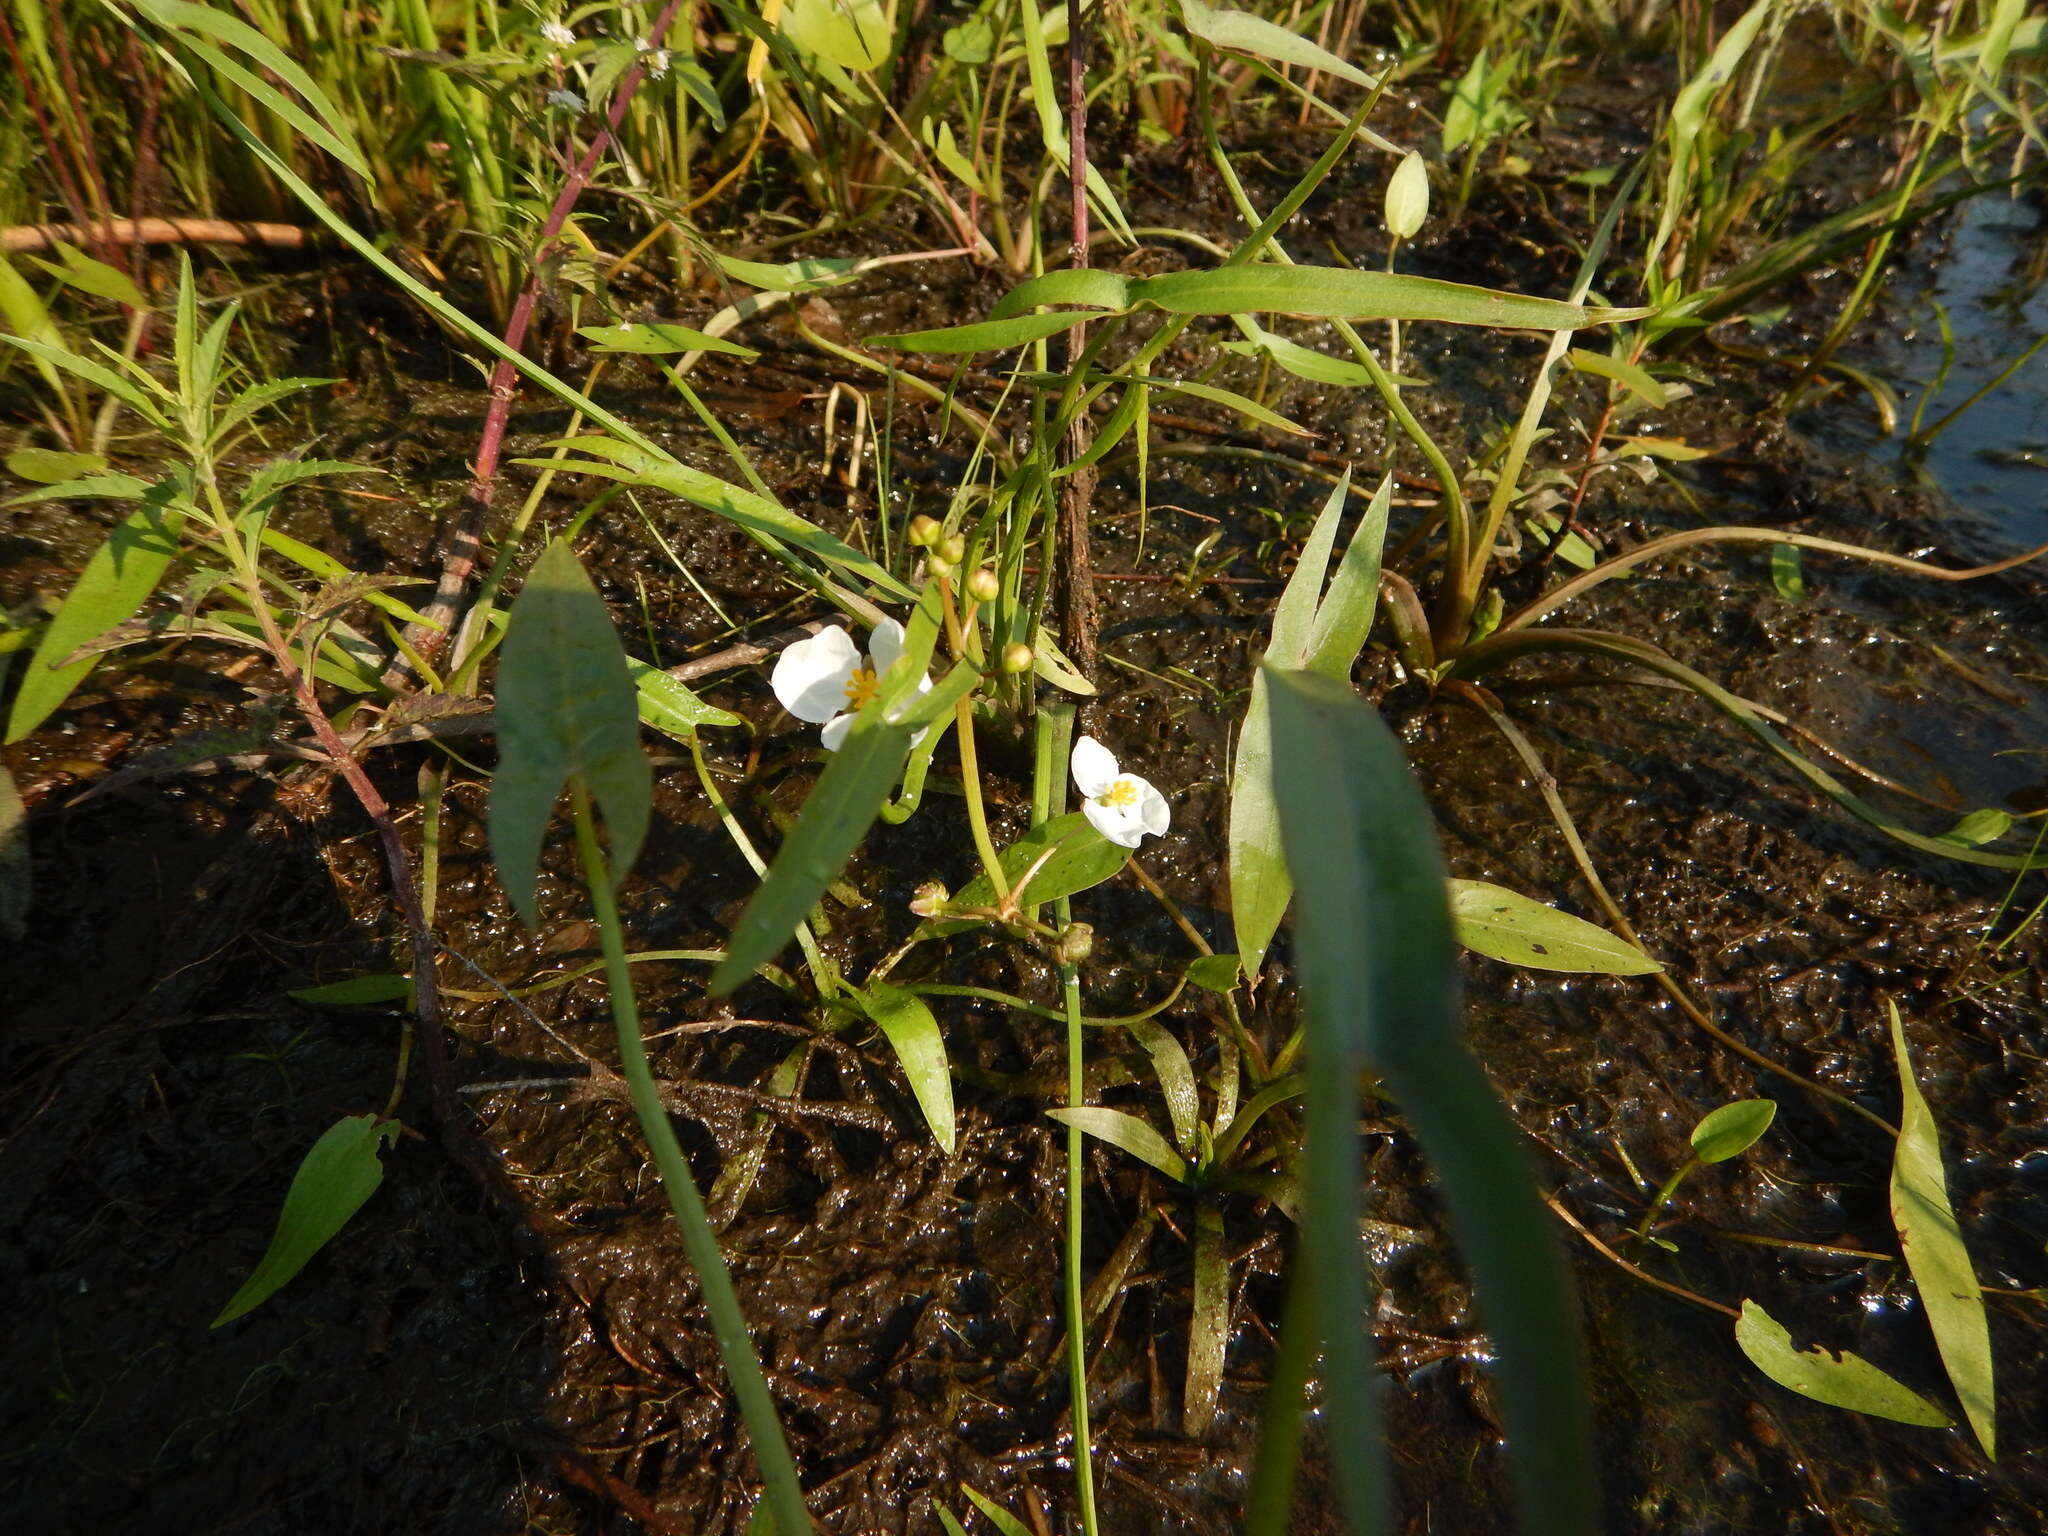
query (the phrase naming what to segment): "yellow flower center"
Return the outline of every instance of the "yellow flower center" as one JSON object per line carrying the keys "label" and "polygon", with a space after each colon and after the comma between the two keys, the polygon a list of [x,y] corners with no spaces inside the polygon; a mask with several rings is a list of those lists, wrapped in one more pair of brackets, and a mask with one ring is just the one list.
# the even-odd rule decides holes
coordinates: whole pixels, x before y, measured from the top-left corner
{"label": "yellow flower center", "polygon": [[859,667],[852,672],[844,686],[844,696],[849,711],[857,711],[878,697],[879,689],[877,673],[870,667]]}
{"label": "yellow flower center", "polygon": [[1128,778],[1119,778],[1097,798],[1098,803],[1106,807],[1121,809],[1126,809],[1136,804],[1139,798],[1139,792],[1134,782]]}

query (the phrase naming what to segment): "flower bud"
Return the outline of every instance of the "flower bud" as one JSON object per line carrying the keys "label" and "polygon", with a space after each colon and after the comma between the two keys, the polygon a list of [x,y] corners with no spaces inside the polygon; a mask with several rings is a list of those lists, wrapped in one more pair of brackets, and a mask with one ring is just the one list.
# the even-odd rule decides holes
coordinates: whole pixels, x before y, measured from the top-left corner
{"label": "flower bud", "polygon": [[935,550],[928,556],[927,569],[930,575],[936,578],[947,578],[954,574],[957,567],[955,563],[945,558],[940,551]]}
{"label": "flower bud", "polygon": [[1035,660],[1034,654],[1030,646],[1020,642],[1007,645],[1001,653],[1000,664],[1003,672],[1012,675],[1021,674],[1031,669]]}
{"label": "flower bud", "polygon": [[950,900],[950,894],[944,884],[935,880],[929,880],[919,885],[908,906],[912,913],[921,917],[931,917],[944,909]]}
{"label": "flower bud", "polygon": [[1418,233],[1427,217],[1429,204],[1429,184],[1426,164],[1420,153],[1411,151],[1394,171],[1385,192],[1384,215],[1386,229],[1397,239],[1406,240]]}
{"label": "flower bud", "polygon": [[954,534],[944,538],[936,547],[936,552],[951,565],[957,567],[965,558],[967,547],[965,537],[959,534]]}
{"label": "flower bud", "polygon": [[929,547],[940,537],[941,525],[937,520],[927,515],[919,515],[911,521],[907,534],[908,540],[914,547]]}
{"label": "flower bud", "polygon": [[1000,581],[992,569],[981,567],[969,576],[966,583],[967,592],[976,602],[987,603],[995,601],[1001,592]]}
{"label": "flower bud", "polygon": [[1078,964],[1092,953],[1093,941],[1092,926],[1084,922],[1072,922],[1055,939],[1054,950],[1057,960],[1064,965]]}

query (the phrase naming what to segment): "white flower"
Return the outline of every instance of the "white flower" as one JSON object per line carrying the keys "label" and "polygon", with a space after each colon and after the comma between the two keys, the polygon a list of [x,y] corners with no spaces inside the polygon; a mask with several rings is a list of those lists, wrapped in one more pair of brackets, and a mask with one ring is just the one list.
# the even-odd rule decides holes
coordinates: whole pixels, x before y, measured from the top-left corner
{"label": "white flower", "polygon": [[576,37],[571,30],[560,22],[551,20],[540,24],[540,34],[545,41],[558,48],[565,48],[573,45]]}
{"label": "white flower", "polygon": [[635,38],[633,46],[638,54],[645,54],[653,50],[654,46],[650,39],[643,37]]}
{"label": "white flower", "polygon": [[[886,618],[873,630],[866,659],[845,629],[832,625],[782,651],[771,674],[771,689],[784,708],[799,720],[821,726],[822,745],[828,750],[837,750],[851,726],[855,712],[879,696],[880,679],[903,653],[905,633],[902,623]],[[920,680],[920,692],[931,690],[929,678]]]}
{"label": "white flower", "polygon": [[1071,757],[1071,772],[1083,799],[1082,811],[1087,820],[1106,840],[1126,848],[1137,848],[1145,835],[1163,835],[1168,829],[1170,814],[1166,800],[1156,788],[1142,777],[1121,773],[1116,757],[1093,738],[1085,735],[1074,742]]}
{"label": "white flower", "polygon": [[648,70],[652,79],[659,81],[665,77],[670,67],[670,58],[667,49],[655,49],[647,56]]}

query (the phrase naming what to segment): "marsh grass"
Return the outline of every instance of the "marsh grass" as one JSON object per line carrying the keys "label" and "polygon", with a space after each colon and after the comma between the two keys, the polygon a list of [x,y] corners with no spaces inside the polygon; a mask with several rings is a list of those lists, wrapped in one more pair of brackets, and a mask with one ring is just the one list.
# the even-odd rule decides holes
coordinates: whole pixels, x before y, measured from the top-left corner
{"label": "marsh grass", "polygon": [[[694,952],[712,999],[765,979],[807,1037],[765,1078],[765,1092],[794,1097],[814,1043],[872,1030],[944,1157],[958,1153],[936,960],[958,942],[1029,956],[1057,978],[1057,997],[977,992],[1063,1030],[1065,1227],[1060,1232],[1074,1510],[1095,1530],[1084,1268],[1083,1135],[1158,1169],[1194,1213],[1183,1427],[1199,1439],[1213,1417],[1233,1332],[1228,1198],[1282,1210],[1299,1227],[1246,1528],[1287,1529],[1307,1384],[1320,1360],[1338,1493],[1352,1527],[1382,1529],[1388,1512],[1358,1243],[1360,1102],[1383,1086],[1427,1144],[1500,1352],[1498,1380],[1526,1530],[1587,1529],[1597,1483],[1591,1469],[1571,1299],[1520,1139],[1457,1034],[1455,946],[1528,964],[1569,951],[1576,969],[1653,977],[1719,1047],[1898,1139],[1864,1106],[1724,1031],[1642,945],[1595,866],[1532,743],[1490,687],[1509,667],[1568,656],[1651,673],[1727,716],[1800,781],[1913,851],[2013,870],[2044,866],[2012,820],[1933,834],[1857,793],[1780,729],[1781,718],[1641,636],[1543,622],[1603,585],[1682,549],[1767,545],[1964,581],[2040,552],[1964,570],[1779,528],[1709,527],[1602,554],[1588,493],[1619,476],[1698,458],[1689,443],[1633,429],[1669,405],[1704,344],[1833,262],[1854,263],[1811,347],[1788,361],[1787,409],[1836,379],[1869,383],[1838,355],[1878,302],[1903,235],[1956,201],[2028,176],[2043,28],[2012,0],[1946,8],[1928,21],[1857,4],[1825,17],[1773,0],[1719,18],[1712,6],[1400,0],[1384,29],[1358,1],[1272,12],[1134,3],[1112,11],[1003,0],[944,17],[882,1],[504,7],[489,0],[225,7],[26,0],[0,30],[11,68],[5,216],[55,255],[0,258],[0,309],[39,439],[8,460],[30,498],[134,507],[47,621],[16,690],[9,739],[43,728],[93,668],[130,643],[256,652],[378,831],[393,902],[402,910],[413,1011],[383,1115],[363,1120],[363,1173],[396,1122],[416,1026],[441,1133],[470,1158],[461,1108],[451,1099],[434,932],[436,832],[415,857],[365,764],[363,721],[446,754],[441,774],[473,774],[445,720],[495,678],[493,837],[502,879],[530,921],[551,808],[566,779],[627,1076],[743,1406],[767,1492],[757,1519],[801,1528],[800,1454],[792,1455],[710,1213],[737,1211],[769,1152],[769,1120],[754,1116],[706,1211],[644,1054],[615,889],[634,863],[649,808],[638,724],[686,747],[706,810],[759,877],[720,952]],[[1267,626],[1238,731],[1228,828],[1229,940],[1190,921],[1134,858],[1129,877],[1190,941],[1166,1001],[1130,1016],[1090,1013],[1091,891],[1123,877],[1087,789],[1068,810],[1099,681],[1088,573],[1095,476],[1114,454],[1132,454],[1142,483],[1169,402],[1298,439],[1307,434],[1270,400],[1270,382],[1369,400],[1388,424],[1388,462],[1353,518],[1347,467],[1317,516]],[[232,305],[206,326],[188,257],[168,306],[136,234],[143,213],[301,220],[467,351],[489,357],[491,395],[474,481],[433,598],[419,607],[268,524],[294,486],[353,467],[278,455],[238,484],[238,429],[322,381],[242,375],[229,359]],[[896,624],[892,665],[870,641],[802,811],[761,851],[707,761],[703,735],[752,729],[614,639],[569,541],[647,492],[691,504],[746,535],[792,594],[879,636]],[[912,518],[884,484],[877,510],[842,529],[788,503],[689,378],[704,356],[758,360],[728,334],[786,307],[808,344],[897,391],[919,390],[963,444],[960,474]],[[1411,681],[1464,705],[1528,768],[1611,932],[1502,892],[1490,922],[1457,921],[1426,806],[1376,712],[1354,685],[1361,653],[1383,634]],[[1578,50],[1626,46],[1669,62],[1648,148],[1581,180],[1591,218],[1564,298],[1419,275],[1417,242],[1496,198],[1546,195],[1540,134]],[[840,876],[876,826],[925,812],[926,778],[943,747],[967,834],[948,868],[917,871],[916,928],[892,950],[827,954]],[[977,262],[1005,290],[983,313],[868,337],[827,337],[825,295],[884,263],[820,257],[819,240],[915,226],[933,237],[901,260]],[[1536,333],[1547,342],[1516,412],[1483,447],[1426,424],[1430,382],[1401,374],[1433,326]],[[1139,262],[1130,183],[1089,135],[1119,124],[1204,163],[1236,217],[1222,240],[1180,230],[1201,261]],[[530,384],[573,412],[470,603],[513,395]],[[1306,209],[1362,163],[1375,186],[1394,179],[1382,262],[1305,260]],[[716,473],[598,393],[604,366],[640,358],[696,417],[725,458]],[[1961,1237],[1896,1025],[1911,1112],[1914,1239],[1955,1268]],[[1315,125],[1315,154],[1262,208],[1232,135],[1254,117]],[[1987,1454],[1992,1447],[1981,1304],[1937,1307],[1937,1338]],[[1165,1131],[1090,1101],[1087,1063],[1111,1034],[1148,1062]],[[1800,216],[1841,136],[1881,124],[1883,168],[1819,220]],[[1282,1039],[1246,1024],[1292,904],[1302,1015]],[[496,601],[535,540],[546,488],[558,478],[603,488],[530,569],[508,617]],[[1831,49],[1856,88],[1800,113],[1782,105],[1778,76],[1798,49]],[[1004,846],[988,811],[1000,778],[984,746],[1029,742],[1028,829]],[[741,251],[705,221],[793,192],[788,231]],[[1420,521],[1387,545],[1395,462],[1434,491]],[[1644,1239],[1697,1166],[1749,1145],[1699,1143],[1642,1209]],[[1435,91],[1439,132],[1383,109],[1396,84]],[[1155,1021],[1189,988],[1208,999],[1186,1039]],[[1188,351],[1257,362],[1247,392],[1239,370],[1175,374]],[[546,359],[574,334],[596,350],[580,385]],[[680,294],[726,306],[701,328],[677,322]],[[74,250],[39,229],[63,221],[93,234]],[[1777,1347],[1763,1319],[1736,1336],[1757,1353]],[[978,358],[1000,387],[969,401]]]}

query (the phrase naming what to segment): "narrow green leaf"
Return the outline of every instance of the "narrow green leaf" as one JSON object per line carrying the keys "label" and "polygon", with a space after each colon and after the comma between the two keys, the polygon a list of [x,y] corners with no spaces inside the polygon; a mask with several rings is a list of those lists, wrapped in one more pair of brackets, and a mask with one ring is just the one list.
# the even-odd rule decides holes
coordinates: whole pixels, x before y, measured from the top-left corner
{"label": "narrow green leaf", "polygon": [[1935,1118],[1915,1079],[1903,1027],[1896,1005],[1887,1000],[1890,1025],[1902,1093],[1902,1111],[1890,1185],[1891,1210],[1907,1264],[1918,1289],[1945,1368],[1975,1434],[1987,1457],[1996,1460],[1994,1370],[1983,1296],[1948,1195]]}
{"label": "narrow green leaf", "polygon": [[35,264],[54,275],[68,287],[140,310],[146,310],[150,307],[147,299],[125,273],[87,255],[76,247],[58,240],[54,247],[60,258],[57,262],[31,257]]}
{"label": "narrow green leaf", "polygon": [[376,1005],[410,997],[414,986],[408,977],[394,974],[368,974],[318,986],[291,990],[286,994],[297,1001],[323,1006],[343,1007]]}
{"label": "narrow green leaf", "polygon": [[1698,1122],[1689,1137],[1694,1156],[1699,1162],[1711,1164],[1729,1160],[1749,1150],[1767,1131],[1774,1119],[1777,1107],[1774,1101],[1763,1098],[1730,1102],[1711,1111]]}
{"label": "narrow green leaf", "polygon": [[678,679],[668,673],[629,655],[626,659],[627,669],[635,684],[637,709],[643,724],[680,740],[690,740],[698,728],[706,726],[736,728],[744,723],[732,713],[707,703]]}
{"label": "narrow green leaf", "polygon": [[1367,388],[1372,386],[1372,376],[1361,364],[1326,355],[1259,326],[1247,316],[1232,316],[1233,320],[1246,332],[1248,340],[1221,342],[1224,348],[1247,356],[1264,354],[1287,373],[1307,381],[1350,388]]}
{"label": "narrow green leaf", "polygon": [[160,407],[137,384],[95,361],[80,356],[63,347],[19,336],[0,336],[0,340],[20,348],[50,366],[79,378],[125,403],[158,428],[168,431],[172,425]]}
{"label": "narrow green leaf", "polygon": [[1650,407],[1661,409],[1667,404],[1667,392],[1662,383],[1635,364],[1610,355],[1574,348],[1567,352],[1566,358],[1577,371],[1604,377],[1622,385],[1631,394]]}
{"label": "narrow green leaf", "polygon": [[500,879],[520,916],[532,927],[538,919],[535,897],[542,843],[557,800],[571,775],[582,778],[605,817],[613,884],[623,879],[639,856],[651,811],[652,772],[639,741],[636,693],[619,640],[602,600],[565,541],[557,539],[534,562],[508,618],[495,691],[495,713],[499,758],[491,789],[489,818],[492,848]]}
{"label": "narrow green leaf", "polygon": [[[989,320],[1003,320],[1040,306],[1062,304],[1112,312],[1123,312],[1131,307],[1129,278],[1105,268],[1062,268],[1024,280],[996,303],[989,313]],[[1069,323],[1082,317],[1069,316]]]}
{"label": "narrow green leaf", "polygon": [[1191,1439],[1202,1439],[1213,1421],[1221,1385],[1229,1336],[1229,1270],[1222,1213],[1213,1198],[1200,1198],[1195,1209],[1193,1298],[1184,1391],[1182,1432]]}
{"label": "narrow green leaf", "polygon": [[1793,1347],[1788,1331],[1752,1300],[1745,1300],[1735,1328],[1735,1339],[1745,1356],[1766,1376],[1791,1391],[1823,1403],[1874,1416],[1932,1428],[1948,1428],[1954,1421],[1937,1407],[1858,1355],[1847,1351],[1836,1354],[1820,1346],[1804,1351]]}
{"label": "narrow green leaf", "polygon": [[1304,666],[1309,671],[1340,681],[1348,679],[1367,641],[1375,618],[1383,549],[1391,503],[1392,477],[1386,474],[1372,496],[1319,606],[1308,638]]}
{"label": "narrow green leaf", "polygon": [[346,1224],[376,1190],[384,1176],[379,1151],[398,1137],[399,1123],[368,1114],[343,1119],[321,1136],[303,1159],[287,1192],[270,1245],[255,1269],[210,1325],[217,1328],[246,1314],[287,1284]]}
{"label": "narrow green leaf", "polygon": [[1022,315],[943,328],[871,337],[865,345],[939,354],[961,354],[1005,350],[1034,342],[1071,328],[1078,317],[1063,313]]}
{"label": "narrow green leaf", "polygon": [[1266,59],[1332,75],[1370,90],[1378,84],[1376,78],[1313,42],[1265,18],[1247,12],[1210,6],[1203,0],[1179,0],[1182,13],[1188,32],[1217,48],[1247,53]]}
{"label": "narrow green leaf", "polygon": [[1198,1091],[1193,1068],[1182,1043],[1154,1018],[1126,1020],[1123,1026],[1149,1055],[1174,1132],[1174,1143],[1185,1157],[1196,1156],[1200,1115]]}
{"label": "narrow green leaf", "polygon": [[132,618],[156,588],[177,553],[182,514],[161,504],[173,490],[168,480],[157,487],[161,494],[122,521],[92,556],[50,622],[26,668],[9,713],[6,740],[10,744],[24,738],[60,706],[93,669],[93,658],[57,665],[92,640]]}
{"label": "narrow green leaf", "polygon": [[938,1022],[927,1005],[916,995],[884,982],[874,982],[851,996],[864,1014],[875,1023],[890,1044],[939,1147],[950,1157],[956,1150],[956,1126],[950,1067]]}
{"label": "narrow green leaf", "polygon": [[667,323],[627,323],[613,326],[585,326],[577,328],[577,334],[592,343],[594,352],[611,354],[666,355],[694,351],[713,352],[754,359],[760,355],[756,350],[679,324]]}
{"label": "narrow green leaf", "polygon": [[134,476],[116,473],[89,477],[46,485],[38,490],[11,499],[5,504],[10,506],[34,504],[57,500],[113,500],[132,501],[141,499],[151,489],[151,483]]}
{"label": "narrow green leaf", "polygon": [[51,485],[97,475],[106,468],[106,459],[99,454],[66,452],[28,447],[9,454],[5,462],[8,472],[20,479],[44,485]]}
{"label": "narrow green leaf", "polygon": [[996,1526],[1000,1536],[1030,1536],[1028,1529],[1017,1518],[969,1485],[962,1483],[962,1490],[979,1511]]}
{"label": "narrow green leaf", "polygon": [[714,259],[729,278],[764,291],[788,293],[801,293],[844,284],[860,276],[861,258],[804,258],[784,264],[765,264],[717,254]]}
{"label": "narrow green leaf", "polygon": [[801,49],[848,70],[873,71],[888,60],[893,36],[889,18],[879,0],[788,0],[779,23],[784,34]]}
{"label": "narrow green leaf", "polygon": [[1528,1536],[1580,1536],[1598,1523],[1575,1303],[1517,1131],[1457,1034],[1457,972],[1446,883],[1429,810],[1384,722],[1346,683],[1266,666],[1273,727],[1274,780],[1289,867],[1300,891],[1295,930],[1306,1005],[1303,1275],[1321,1311],[1332,1463],[1350,1520],[1360,1528],[1381,1514],[1384,1500],[1363,1261],[1355,1236],[1362,1212],[1356,1127],[1360,1081],[1369,1070],[1381,1073],[1436,1168],[1489,1332],[1499,1348],[1498,1391]]}
{"label": "narrow green leaf", "polygon": [[1803,563],[1800,550],[1795,545],[1779,544],[1772,547],[1771,570],[1774,589],[1786,601],[1796,603],[1803,601],[1808,593],[1803,571]]}
{"label": "narrow green leaf", "polygon": [[933,1507],[947,1536],[966,1536],[966,1531],[956,1516],[942,1504],[934,1502]]}
{"label": "narrow green leaf", "polygon": [[1102,1107],[1055,1107],[1046,1111],[1048,1117],[1079,1129],[1136,1157],[1177,1182],[1185,1183],[1188,1178],[1188,1165],[1159,1132],[1146,1122],[1124,1112]]}
{"label": "narrow green leaf", "polygon": [[2015,818],[2010,814],[1995,807],[1986,807],[1971,812],[1963,817],[1946,833],[1941,835],[1941,840],[1965,847],[1979,847],[1996,841],[2012,829]]}
{"label": "narrow green leaf", "polygon": [[1650,310],[1594,309],[1575,304],[1402,274],[1300,265],[1252,264],[1170,273],[1130,281],[1131,301],[1152,304],[1168,312],[1195,315],[1227,315],[1268,311],[1322,318],[1423,321],[1558,332],[1642,317]]}
{"label": "narrow green leaf", "polygon": [[886,724],[872,708],[861,713],[811,791],[797,821],[736,926],[726,956],[713,973],[709,986],[713,997],[730,994],[779,952],[843,866],[877,816],[904,765],[912,732],[908,728]]}
{"label": "narrow green leaf", "polygon": [[1454,932],[1460,945],[1484,956],[1526,968],[1557,972],[1618,975],[1654,974],[1664,967],[1608,930],[1500,886],[1481,881],[1453,880],[1451,886]]}

